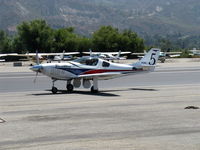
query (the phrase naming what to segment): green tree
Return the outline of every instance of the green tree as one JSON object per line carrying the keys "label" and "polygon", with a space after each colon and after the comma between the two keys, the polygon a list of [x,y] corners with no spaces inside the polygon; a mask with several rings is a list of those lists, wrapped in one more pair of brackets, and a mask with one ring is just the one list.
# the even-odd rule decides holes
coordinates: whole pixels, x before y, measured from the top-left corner
{"label": "green tree", "polygon": [[92,42],[90,38],[83,37],[79,37],[77,40],[77,50],[80,52],[87,51],[92,48]]}
{"label": "green tree", "polygon": [[8,53],[12,52],[11,49],[11,41],[9,37],[8,36],[4,31],[0,30],[0,53]]}
{"label": "green tree", "polygon": [[77,44],[78,36],[74,33],[74,29],[71,27],[67,28],[65,28],[59,29],[54,31],[54,38],[53,47],[55,52],[61,51],[65,50],[66,52],[69,51],[76,51],[77,49]]}
{"label": "green tree", "polygon": [[120,50],[118,48],[118,42],[119,34],[118,29],[114,28],[111,26],[103,26],[93,34],[92,39],[93,45],[93,49],[97,50],[98,51],[116,51]]}
{"label": "green tree", "polygon": [[144,40],[142,38],[138,37],[138,35],[134,32],[130,30],[125,30],[122,34],[123,39],[125,39],[125,43],[124,47],[126,51],[137,52],[143,52],[144,48]]}
{"label": "green tree", "polygon": [[101,28],[94,33],[92,37],[93,47],[95,50],[102,51],[120,51],[118,50],[127,51],[136,52],[140,52],[144,50],[144,42],[136,33],[129,30],[126,30],[122,32],[119,32],[119,30],[110,26],[102,26]]}
{"label": "green tree", "polygon": [[30,22],[24,22],[17,27],[18,35],[18,39],[14,39],[17,41],[15,44],[20,44],[15,46],[18,48],[20,47],[24,50],[23,51],[35,52],[37,50],[40,52],[51,52],[52,48],[53,36],[53,30],[47,24],[44,20],[34,20]]}

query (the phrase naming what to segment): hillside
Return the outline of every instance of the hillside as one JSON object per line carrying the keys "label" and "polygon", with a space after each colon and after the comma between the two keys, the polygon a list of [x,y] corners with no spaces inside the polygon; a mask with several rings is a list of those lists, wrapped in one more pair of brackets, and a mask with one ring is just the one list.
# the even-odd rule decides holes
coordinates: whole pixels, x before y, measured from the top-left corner
{"label": "hillside", "polygon": [[150,0],[0,0],[0,29],[5,29],[9,31],[15,31],[15,26],[23,21],[30,20],[38,18],[45,19],[52,27],[57,28],[69,26],[75,27],[76,31],[79,33],[86,35],[90,34],[97,29],[102,25],[111,25],[118,28],[123,29],[131,29],[141,34],[166,34],[177,33],[179,32],[185,34],[200,34],[200,8],[200,1],[196,0]]}

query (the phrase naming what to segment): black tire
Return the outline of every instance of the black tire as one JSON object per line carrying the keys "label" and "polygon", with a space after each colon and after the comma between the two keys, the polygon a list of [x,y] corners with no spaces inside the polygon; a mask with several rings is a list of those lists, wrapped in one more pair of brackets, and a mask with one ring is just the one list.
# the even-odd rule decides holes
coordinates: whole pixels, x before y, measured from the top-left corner
{"label": "black tire", "polygon": [[94,90],[94,86],[92,86],[91,89],[91,93],[98,93],[98,90]]}
{"label": "black tire", "polygon": [[73,92],[74,87],[73,86],[72,84],[67,84],[66,89],[67,87],[68,92]]}
{"label": "black tire", "polygon": [[55,94],[59,91],[58,90],[56,87],[52,87],[52,93]]}

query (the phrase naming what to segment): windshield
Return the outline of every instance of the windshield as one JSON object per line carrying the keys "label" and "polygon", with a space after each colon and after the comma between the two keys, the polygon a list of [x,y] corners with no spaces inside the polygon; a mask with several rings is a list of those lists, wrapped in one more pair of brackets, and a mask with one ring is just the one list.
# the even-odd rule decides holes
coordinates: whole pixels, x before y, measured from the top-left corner
{"label": "windshield", "polygon": [[95,66],[98,64],[98,59],[97,58],[87,57],[84,57],[74,60],[74,62],[77,62],[84,65]]}

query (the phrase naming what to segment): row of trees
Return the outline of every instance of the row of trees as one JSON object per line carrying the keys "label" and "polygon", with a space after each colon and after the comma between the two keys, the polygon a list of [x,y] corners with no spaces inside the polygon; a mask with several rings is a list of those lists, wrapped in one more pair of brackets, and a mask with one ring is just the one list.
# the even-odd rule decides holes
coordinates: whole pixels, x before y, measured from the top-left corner
{"label": "row of trees", "polygon": [[142,52],[144,49],[144,42],[136,33],[129,30],[121,31],[111,26],[103,26],[98,30],[92,34],[90,38],[79,35],[75,33],[73,27],[57,29],[53,29],[43,20],[35,20],[28,22],[24,22],[17,26],[17,33],[12,36],[7,35],[4,31],[0,31],[0,53],[7,53],[14,52],[19,53],[34,52],[37,50],[40,52],[62,52],[64,49],[66,52],[75,51],[87,51],[91,49],[95,51],[116,51],[123,50],[121,51]]}
{"label": "row of trees", "polygon": [[186,50],[195,48],[199,48],[200,46],[200,35],[184,35],[180,33],[173,33],[175,34],[161,35],[155,35],[151,36],[147,35],[144,36],[145,41],[145,45],[149,46],[154,45],[155,45],[163,50],[167,51],[168,50]]}

